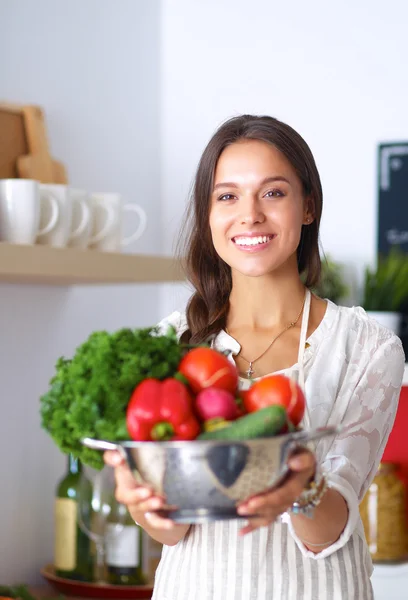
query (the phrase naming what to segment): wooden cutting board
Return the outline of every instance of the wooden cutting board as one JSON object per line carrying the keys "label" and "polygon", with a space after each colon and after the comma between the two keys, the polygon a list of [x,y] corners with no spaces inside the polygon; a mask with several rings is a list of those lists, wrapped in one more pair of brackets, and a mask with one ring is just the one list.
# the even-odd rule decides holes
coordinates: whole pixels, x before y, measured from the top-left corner
{"label": "wooden cutting board", "polygon": [[0,105],[0,179],[14,178],[18,177],[16,161],[18,157],[29,152],[26,139],[22,111],[22,107],[16,104],[5,103],[1,102]]}
{"label": "wooden cutting board", "polygon": [[67,174],[64,165],[60,162],[53,159],[50,154],[46,131],[44,115],[42,109],[37,106],[23,106],[22,109],[27,145],[29,153],[17,159],[17,171],[20,178],[34,179],[43,183],[57,183],[68,184]]}

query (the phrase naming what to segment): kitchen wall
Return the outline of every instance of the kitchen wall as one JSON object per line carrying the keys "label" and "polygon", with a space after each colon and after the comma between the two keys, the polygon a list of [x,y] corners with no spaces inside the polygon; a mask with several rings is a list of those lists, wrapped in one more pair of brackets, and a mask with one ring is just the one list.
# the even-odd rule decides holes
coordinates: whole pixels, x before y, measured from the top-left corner
{"label": "kitchen wall", "polygon": [[[321,240],[324,250],[345,264],[347,273],[355,283],[360,279],[363,264],[374,261],[376,245],[376,145],[381,141],[408,139],[408,125],[405,32],[408,15],[408,4],[402,0],[354,2],[349,0],[335,6],[323,0],[272,2],[268,0],[206,0],[163,0],[161,15],[161,50],[162,92],[161,96],[162,142],[161,147],[163,212],[166,251],[170,253],[199,156],[212,133],[223,120],[240,113],[270,114],[288,122],[302,134],[312,148],[320,171],[324,190],[324,205]],[[167,313],[183,303],[187,295],[185,286],[171,285],[163,289],[162,312]],[[355,291],[349,301],[359,301]]]}
{"label": "kitchen wall", "polygon": [[[52,154],[66,164],[72,185],[95,191],[119,191],[127,201],[140,203],[148,213],[149,225],[146,235],[130,248],[131,252],[161,253],[161,237],[159,181],[159,3],[154,0],[60,0],[15,0],[0,3],[1,34],[0,39],[0,100],[39,104],[45,109]],[[69,353],[95,328],[114,329],[122,326],[155,324],[159,316],[158,285],[65,288],[1,284],[0,291],[0,583],[41,581],[39,568],[52,560],[52,517],[54,488],[65,469],[65,459],[40,427],[38,398],[45,390],[57,356]]]}

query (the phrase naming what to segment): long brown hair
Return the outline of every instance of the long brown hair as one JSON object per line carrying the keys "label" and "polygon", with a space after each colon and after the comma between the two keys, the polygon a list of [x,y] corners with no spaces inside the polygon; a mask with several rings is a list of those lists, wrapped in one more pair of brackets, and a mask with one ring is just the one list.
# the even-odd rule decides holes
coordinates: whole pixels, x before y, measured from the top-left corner
{"label": "long brown hair", "polygon": [[178,252],[184,265],[187,277],[195,291],[190,299],[187,309],[188,330],[183,334],[183,339],[198,343],[217,333],[226,326],[232,282],[231,269],[217,254],[213,245],[209,223],[210,202],[216,165],[221,154],[227,146],[244,139],[263,141],[276,147],[288,160],[297,174],[302,184],[304,194],[311,204],[309,209],[315,218],[310,225],[302,227],[300,242],[297,251],[299,273],[304,275],[305,284],[309,287],[316,285],[319,281],[321,267],[318,241],[323,198],[320,177],[311,150],[304,140],[293,128],[274,118],[267,116],[242,115],[230,119],[220,126],[207,145],[201,157],[197,170],[193,188],[178,245]]}

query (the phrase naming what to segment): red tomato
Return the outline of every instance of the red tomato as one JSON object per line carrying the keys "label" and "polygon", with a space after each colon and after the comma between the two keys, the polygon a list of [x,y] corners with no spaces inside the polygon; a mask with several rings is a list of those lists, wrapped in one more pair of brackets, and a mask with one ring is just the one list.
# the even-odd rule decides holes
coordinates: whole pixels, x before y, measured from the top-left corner
{"label": "red tomato", "polygon": [[207,347],[199,347],[190,351],[185,355],[180,364],[178,370],[187,380],[190,386],[195,393],[199,393],[201,390],[212,387],[229,391],[233,394],[235,393],[238,385],[238,374],[236,366],[224,355],[217,351]]}
{"label": "red tomato", "polygon": [[263,378],[255,382],[243,395],[243,399],[245,407],[248,412],[254,412],[265,407],[277,404],[286,407],[288,417],[294,425],[298,425],[303,417],[305,409],[305,397],[299,385],[293,380],[283,375],[272,375]]}

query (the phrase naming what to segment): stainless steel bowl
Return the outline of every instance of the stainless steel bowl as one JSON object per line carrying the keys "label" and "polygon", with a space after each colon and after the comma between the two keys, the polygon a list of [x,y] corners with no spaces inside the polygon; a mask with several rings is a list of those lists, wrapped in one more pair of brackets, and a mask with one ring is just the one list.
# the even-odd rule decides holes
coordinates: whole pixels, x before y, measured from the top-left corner
{"label": "stainless steel bowl", "polygon": [[239,518],[236,509],[237,504],[251,496],[279,486],[289,474],[287,463],[289,456],[299,448],[310,447],[310,443],[323,437],[337,434],[345,428],[330,426],[319,430],[304,431],[268,438],[232,442],[222,441],[146,442],[125,442],[114,444],[109,442],[87,438],[82,439],[82,443],[91,449],[104,450],[118,450],[125,458],[137,482],[149,484],[156,493],[166,498],[166,508],[159,512],[178,522],[194,523],[217,520]]}

